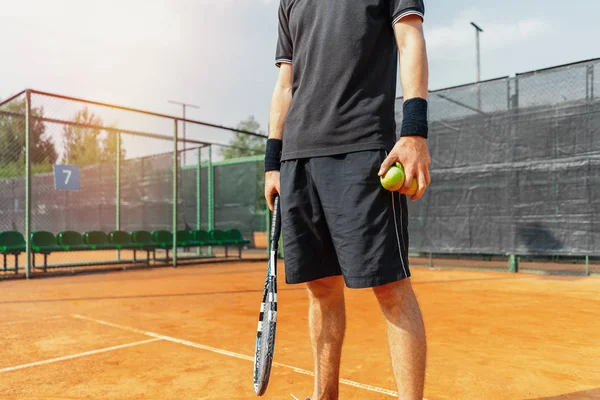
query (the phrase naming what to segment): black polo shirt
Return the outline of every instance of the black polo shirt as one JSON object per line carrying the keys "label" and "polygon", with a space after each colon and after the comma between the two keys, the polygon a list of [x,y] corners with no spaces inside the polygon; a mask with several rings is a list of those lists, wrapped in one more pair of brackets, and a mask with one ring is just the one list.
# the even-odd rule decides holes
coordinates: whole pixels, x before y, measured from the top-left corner
{"label": "black polo shirt", "polygon": [[424,17],[424,0],[280,0],[278,40],[276,55],[276,65],[290,62],[293,66],[292,102],[285,123],[282,160],[332,155],[366,150],[391,149],[396,141],[394,107],[395,103],[398,57],[393,25],[403,17],[414,14]]}

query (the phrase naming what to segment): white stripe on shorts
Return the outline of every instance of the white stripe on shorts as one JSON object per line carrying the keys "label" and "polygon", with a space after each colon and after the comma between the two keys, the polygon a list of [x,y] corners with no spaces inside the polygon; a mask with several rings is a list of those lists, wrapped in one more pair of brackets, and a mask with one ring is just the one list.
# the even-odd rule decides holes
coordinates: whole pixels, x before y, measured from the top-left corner
{"label": "white stripe on shorts", "polygon": [[[395,192],[390,192],[392,201],[392,206],[394,218],[394,223],[397,240],[400,259],[406,277],[408,278],[408,273],[404,262],[403,257],[401,242],[402,233],[398,232],[398,226],[396,214],[394,195]],[[400,222],[402,225],[402,213],[401,206],[399,200],[400,210]],[[385,151],[386,158],[389,152]],[[398,193],[398,197],[400,200],[400,193]],[[402,232],[402,227],[400,231]]]}
{"label": "white stripe on shorts", "polygon": [[[402,264],[405,275],[405,277],[408,277],[408,273],[403,259],[402,247],[401,246],[401,241],[400,239],[402,234],[400,233],[399,235],[396,213],[394,195],[395,192],[391,192],[392,204],[393,211],[394,217],[394,223],[397,240],[400,259]],[[400,222],[402,225],[402,210],[400,210]]]}

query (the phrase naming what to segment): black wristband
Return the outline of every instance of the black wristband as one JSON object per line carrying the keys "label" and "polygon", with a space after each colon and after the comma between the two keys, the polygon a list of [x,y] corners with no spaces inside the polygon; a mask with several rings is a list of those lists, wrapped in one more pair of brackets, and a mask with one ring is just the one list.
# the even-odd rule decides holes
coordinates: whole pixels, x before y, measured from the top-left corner
{"label": "black wristband", "polygon": [[412,98],[405,101],[403,105],[403,119],[400,133],[401,137],[408,136],[418,136],[426,138],[428,137],[428,121],[427,117],[428,101],[422,98]]}
{"label": "black wristband", "polygon": [[273,138],[267,140],[264,164],[265,172],[275,170],[279,171],[281,164],[282,140],[278,139],[271,139]]}

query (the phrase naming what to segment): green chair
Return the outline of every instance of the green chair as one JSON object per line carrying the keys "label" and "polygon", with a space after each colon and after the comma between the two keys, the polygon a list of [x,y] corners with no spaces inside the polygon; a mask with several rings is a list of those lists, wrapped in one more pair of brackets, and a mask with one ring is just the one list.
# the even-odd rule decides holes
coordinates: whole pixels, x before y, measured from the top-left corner
{"label": "green chair", "polygon": [[196,230],[194,231],[193,232],[193,237],[196,242],[201,246],[205,246],[215,244],[210,238],[209,232],[208,232],[204,230]]}
{"label": "green chair", "polygon": [[30,238],[31,246],[31,250],[33,254],[33,266],[35,269],[35,254],[42,254],[44,257],[44,264],[43,268],[44,272],[47,272],[47,256],[53,252],[58,252],[63,251],[62,247],[57,244],[57,240],[53,233],[46,231],[36,231],[31,234]]}
{"label": "green chair", "polygon": [[14,231],[0,232],[0,253],[2,253],[4,262],[3,266],[5,272],[7,269],[7,255],[12,254],[15,258],[15,274],[19,273],[18,272],[18,258],[19,254],[26,251],[26,244],[25,240],[23,236],[20,232]]}
{"label": "green chair", "polygon": [[156,246],[162,248],[172,248],[173,244],[173,236],[171,232],[166,230],[157,230],[152,233],[152,238]]}
{"label": "green chair", "polygon": [[135,249],[140,247],[132,242],[131,236],[128,232],[122,231],[113,231],[108,234],[109,243],[115,246],[116,249],[120,250],[131,249]]}
{"label": "green chair", "polygon": [[224,231],[220,230],[211,230],[213,231],[209,231],[209,236],[211,241],[213,245],[219,246],[223,246],[225,249],[225,256],[228,257],[228,247],[229,243],[228,242]]}
{"label": "green chair", "polygon": [[[239,254],[239,258],[242,258],[242,250],[245,245],[250,243],[250,240],[244,239],[240,231],[236,229],[229,229],[224,231],[225,239],[226,243],[237,246]],[[226,254],[227,256],[227,249]]]}
{"label": "green chair", "polygon": [[[150,232],[142,230],[137,230],[132,232],[131,236],[133,244],[137,245],[140,249],[147,251],[147,264],[151,263],[150,262],[150,253],[152,252],[155,260],[155,252],[156,246],[153,240],[152,235]],[[136,251],[134,248],[134,261],[137,261],[136,255]]]}
{"label": "green chair", "polygon": [[227,239],[231,244],[244,245],[249,244],[250,240],[245,239],[242,235],[240,231],[236,229],[228,229],[230,230],[225,230],[225,235]]}
{"label": "green chair", "polygon": [[173,236],[171,232],[166,230],[157,230],[152,233],[152,237],[154,244],[157,248],[164,249],[166,252],[166,260],[168,263],[169,257],[169,251],[173,246]]}
{"label": "green chair", "polygon": [[200,245],[198,241],[194,238],[194,233],[193,231],[185,230],[178,230],[177,233],[177,245],[180,247],[195,247]]}
{"label": "green chair", "polygon": [[97,250],[114,250],[116,249],[115,245],[111,244],[108,239],[107,235],[103,232],[99,231],[90,231],[88,232],[84,232],[83,237],[83,242],[91,248]]}
{"label": "green chair", "polygon": [[139,230],[135,230],[137,231],[132,231],[131,236],[132,242],[140,247],[155,247],[152,235],[149,231]]}
{"label": "green chair", "polygon": [[213,230],[209,232],[209,236],[212,241],[217,245],[225,245],[225,235],[224,231],[220,230]]}
{"label": "green chair", "polygon": [[75,231],[60,231],[57,236],[57,240],[58,244],[62,247],[64,251],[77,251],[94,250],[91,246],[84,244],[83,239],[81,234]]}

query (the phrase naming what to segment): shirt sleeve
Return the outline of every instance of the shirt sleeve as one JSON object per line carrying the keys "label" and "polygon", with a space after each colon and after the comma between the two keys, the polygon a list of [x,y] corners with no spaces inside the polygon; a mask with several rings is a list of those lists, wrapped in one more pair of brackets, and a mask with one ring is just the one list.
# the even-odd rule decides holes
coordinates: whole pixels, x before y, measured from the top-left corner
{"label": "shirt sleeve", "polygon": [[283,63],[292,63],[293,57],[293,44],[289,27],[289,15],[283,0],[280,3],[278,15],[278,38],[276,52],[276,66],[279,67]]}
{"label": "shirt sleeve", "polygon": [[410,15],[417,15],[423,19],[425,11],[424,4],[423,0],[390,0],[390,15],[392,22],[392,26],[394,25],[403,18]]}

